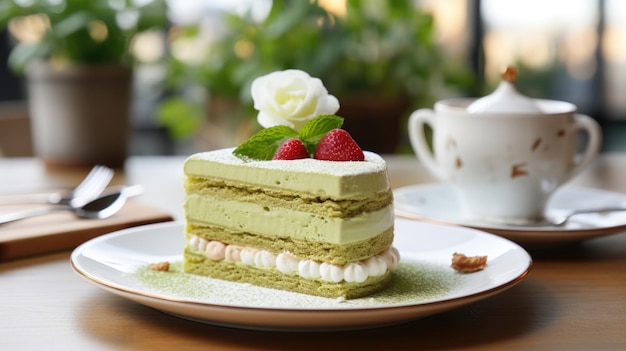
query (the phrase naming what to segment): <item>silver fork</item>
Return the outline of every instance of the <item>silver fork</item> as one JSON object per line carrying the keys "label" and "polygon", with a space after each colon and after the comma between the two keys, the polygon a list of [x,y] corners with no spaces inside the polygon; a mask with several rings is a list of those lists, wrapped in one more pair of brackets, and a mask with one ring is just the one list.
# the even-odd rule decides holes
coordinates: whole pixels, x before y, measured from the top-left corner
{"label": "silver fork", "polygon": [[59,194],[53,194],[48,197],[48,202],[52,204],[68,205],[72,207],[80,207],[99,196],[109,183],[113,177],[114,171],[106,166],[96,165],[91,170],[86,177],[82,180],[80,184],[74,188],[70,194],[64,197]]}
{"label": "silver fork", "polygon": [[69,194],[55,193],[43,196],[39,195],[15,195],[16,199],[9,199],[1,204],[39,203],[46,203],[56,205],[65,205],[75,207],[80,207],[101,194],[113,177],[114,171],[106,166],[98,165],[93,167],[84,179]]}

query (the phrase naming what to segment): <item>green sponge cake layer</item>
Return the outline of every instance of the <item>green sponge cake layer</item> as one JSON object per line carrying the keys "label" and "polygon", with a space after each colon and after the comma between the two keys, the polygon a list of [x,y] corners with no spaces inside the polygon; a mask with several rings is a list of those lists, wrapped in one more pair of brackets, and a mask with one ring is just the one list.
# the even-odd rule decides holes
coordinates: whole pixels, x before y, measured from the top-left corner
{"label": "green sponge cake layer", "polygon": [[345,218],[320,215],[312,212],[296,211],[281,207],[275,207],[263,202],[258,203],[243,201],[221,200],[217,197],[188,194],[185,206],[187,222],[200,225],[205,224],[219,225],[232,230],[276,237],[289,237],[299,239],[306,239],[316,242],[328,242],[336,244],[345,244],[365,240],[374,237],[387,230],[393,226],[393,209],[389,204],[382,209],[370,212],[363,212],[354,216]]}
{"label": "green sponge cake layer", "polygon": [[366,197],[352,196],[340,198],[336,197],[321,197],[317,194],[305,192],[299,192],[286,188],[265,188],[247,183],[239,183],[224,179],[195,176],[186,176],[185,187],[186,193],[209,198],[218,198],[224,201],[262,203],[269,207],[279,207],[296,211],[309,212],[332,217],[349,217],[357,215],[363,212],[370,212],[380,210],[392,203],[392,194],[389,188]]}
{"label": "green sponge cake layer", "polygon": [[294,192],[314,194],[318,197],[340,199],[353,197],[360,198],[368,198],[378,193],[389,190],[390,186],[388,180],[386,163],[380,156],[370,152],[364,152],[365,162],[332,162],[313,159],[269,161],[243,161],[232,154],[233,149],[222,149],[214,151],[195,154],[189,157],[184,164],[184,171],[186,175],[222,179],[242,184],[254,185],[266,189],[287,189]]}
{"label": "green sponge cake layer", "polygon": [[397,251],[391,248],[380,254],[360,262],[341,266],[307,260],[300,260],[288,253],[281,254],[277,256],[265,251],[252,248],[227,245],[215,241],[204,243],[205,252],[199,248],[198,240],[194,240],[186,248],[184,252],[184,268],[185,272],[226,280],[314,295],[335,298],[339,297],[352,298],[364,296],[380,290],[390,282],[391,272],[397,264],[399,257]]}
{"label": "green sponge cake layer", "polygon": [[206,240],[214,240],[233,245],[253,247],[275,253],[279,253],[284,251],[289,252],[298,257],[307,259],[335,264],[344,264],[359,261],[375,255],[383,251],[391,245],[393,240],[393,226],[378,235],[366,240],[340,245],[327,242],[319,242],[308,240],[304,238],[280,237],[267,236],[244,232],[232,231],[222,226],[208,225],[203,226],[187,223],[187,240],[193,235]]}
{"label": "green sponge cake layer", "polygon": [[367,295],[386,286],[399,258],[396,250],[392,248],[394,219],[392,194],[388,180],[386,164],[380,156],[366,151],[364,161],[338,162],[309,159],[270,161],[244,161],[234,156],[231,148],[191,155],[184,164],[186,200],[184,205],[186,224],[185,272],[320,296],[349,298]]}

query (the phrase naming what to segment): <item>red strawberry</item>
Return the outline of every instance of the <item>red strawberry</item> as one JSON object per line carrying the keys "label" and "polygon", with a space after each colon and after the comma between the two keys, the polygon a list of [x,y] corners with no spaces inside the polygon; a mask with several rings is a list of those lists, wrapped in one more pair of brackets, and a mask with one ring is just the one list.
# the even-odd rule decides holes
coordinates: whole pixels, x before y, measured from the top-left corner
{"label": "red strawberry", "polygon": [[309,158],[310,156],[304,145],[301,140],[294,138],[290,138],[283,143],[276,152],[271,160],[293,160],[298,159]]}
{"label": "red strawberry", "polygon": [[326,134],[320,141],[315,151],[314,155],[314,159],[334,161],[364,161],[364,153],[348,132],[342,129],[333,129]]}

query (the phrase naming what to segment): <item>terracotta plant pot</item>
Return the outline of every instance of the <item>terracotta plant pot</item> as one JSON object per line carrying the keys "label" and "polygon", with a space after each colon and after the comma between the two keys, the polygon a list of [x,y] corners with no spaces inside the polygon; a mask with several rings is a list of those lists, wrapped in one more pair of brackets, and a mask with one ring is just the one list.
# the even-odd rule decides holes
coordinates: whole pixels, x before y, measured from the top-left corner
{"label": "terracotta plant pot", "polygon": [[36,63],[27,68],[27,76],[32,132],[35,154],[49,167],[60,167],[77,166],[84,167],[101,164],[117,168],[122,167],[127,156],[130,132],[132,69],[116,66],[75,66],[59,68],[43,63]]}

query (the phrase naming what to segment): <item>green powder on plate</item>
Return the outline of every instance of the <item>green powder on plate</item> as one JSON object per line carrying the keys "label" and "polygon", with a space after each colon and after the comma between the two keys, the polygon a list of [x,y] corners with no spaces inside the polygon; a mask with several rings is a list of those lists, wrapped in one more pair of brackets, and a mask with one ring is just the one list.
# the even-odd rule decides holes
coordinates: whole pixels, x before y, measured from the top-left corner
{"label": "green powder on plate", "polygon": [[367,308],[394,305],[416,304],[438,299],[447,295],[460,285],[461,277],[447,266],[437,265],[404,259],[395,271],[392,284],[381,292],[361,298],[347,300],[326,298],[260,287],[249,284],[236,283],[184,273],[182,267],[182,262],[175,262],[170,265],[169,271],[155,271],[146,266],[137,270],[130,278],[135,279],[141,288],[142,292],[156,295],[163,298],[221,305],[230,305],[247,307],[321,309],[328,308]]}

